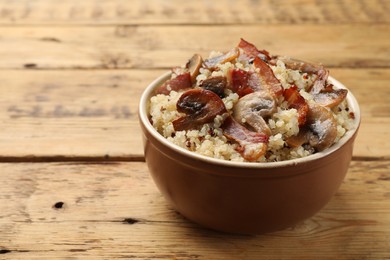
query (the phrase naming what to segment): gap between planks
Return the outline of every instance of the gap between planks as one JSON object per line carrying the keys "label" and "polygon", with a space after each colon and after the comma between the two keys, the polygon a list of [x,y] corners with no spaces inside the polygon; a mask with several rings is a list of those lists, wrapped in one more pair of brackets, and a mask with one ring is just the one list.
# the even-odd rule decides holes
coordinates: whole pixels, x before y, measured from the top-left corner
{"label": "gap between planks", "polygon": [[142,156],[129,156],[125,157],[104,155],[106,156],[57,156],[27,156],[23,157],[13,156],[0,156],[0,163],[49,163],[66,162],[89,163],[93,164],[123,162],[145,162],[145,158]]}
{"label": "gap between planks", "polygon": [[[23,157],[11,156],[0,156],[0,164],[3,163],[52,163],[71,162],[83,164],[97,164],[129,162],[145,162],[145,158],[142,156],[111,156],[105,155],[107,156],[27,156]],[[390,157],[386,156],[377,156],[373,157],[367,156],[353,156],[352,161],[370,162],[373,161],[390,161]]]}
{"label": "gap between planks", "polygon": [[[0,71],[14,70],[17,71],[133,71],[143,70],[146,71],[155,71],[166,70],[170,71],[172,68],[171,66],[149,67],[117,67],[108,68],[106,67],[87,67],[79,66],[81,67],[76,66],[72,67],[57,67],[53,68],[43,67],[38,67],[33,63],[25,63],[24,67],[18,68],[17,67],[13,68],[5,68],[0,67]],[[352,64],[338,64],[336,65],[330,64],[325,66],[328,69],[390,69],[390,66],[385,65],[373,64],[356,65]]]}

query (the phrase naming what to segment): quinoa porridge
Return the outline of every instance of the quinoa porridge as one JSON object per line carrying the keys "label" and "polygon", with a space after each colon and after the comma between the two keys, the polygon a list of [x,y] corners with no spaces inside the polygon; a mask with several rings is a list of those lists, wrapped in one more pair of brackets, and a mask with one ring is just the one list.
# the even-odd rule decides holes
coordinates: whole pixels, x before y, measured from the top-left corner
{"label": "quinoa porridge", "polygon": [[263,162],[280,161],[303,157],[325,150],[334,144],[349,130],[355,127],[354,115],[345,99],[348,94],[347,89],[336,89],[328,79],[329,71],[321,65],[313,64],[282,56],[272,56],[266,51],[257,49],[253,44],[241,39],[238,46],[227,52],[213,52],[205,59],[196,53],[185,66],[173,68],[171,78],[156,89],[155,94],[150,100],[149,107],[150,120],[156,130],[169,141],[183,148],[205,156],[232,161]]}

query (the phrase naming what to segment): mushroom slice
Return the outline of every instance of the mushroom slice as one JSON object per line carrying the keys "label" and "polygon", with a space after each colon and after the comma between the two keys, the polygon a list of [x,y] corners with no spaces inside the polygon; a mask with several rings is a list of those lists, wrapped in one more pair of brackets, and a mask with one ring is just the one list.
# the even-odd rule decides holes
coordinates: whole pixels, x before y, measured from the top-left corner
{"label": "mushroom slice", "polygon": [[266,134],[267,136],[271,135],[271,131],[263,118],[270,116],[276,112],[276,104],[275,100],[271,94],[268,91],[264,90],[262,91],[257,91],[240,98],[234,107],[233,113],[234,117],[238,122],[248,126],[257,132]]}
{"label": "mushroom slice", "polygon": [[232,141],[236,142],[241,146],[237,150],[243,157],[246,161],[255,161],[265,154],[267,149],[268,136],[262,133],[253,132],[249,130],[235,121],[233,117],[229,116],[225,120],[221,127],[225,136]]}
{"label": "mushroom slice", "polygon": [[161,94],[168,95],[172,91],[176,91],[192,87],[192,85],[190,73],[186,72],[185,73],[178,75],[174,78],[168,80],[156,90],[156,94]]}
{"label": "mushroom slice", "polygon": [[224,97],[224,90],[227,85],[227,81],[226,77],[222,76],[213,76],[204,80],[200,83],[200,87],[201,87],[204,89],[212,91],[222,98]]}
{"label": "mushroom slice", "polygon": [[202,65],[203,61],[202,57],[198,54],[194,54],[191,59],[187,62],[186,67],[189,71],[191,78],[191,80],[194,84],[196,80],[196,78],[199,74],[199,71]]}
{"label": "mushroom slice", "polygon": [[289,147],[294,148],[298,147],[308,142],[309,138],[309,129],[305,127],[300,129],[298,134],[288,137],[285,141]]}
{"label": "mushroom slice", "polygon": [[206,68],[210,69],[214,69],[216,68],[218,64],[222,64],[233,60],[237,58],[239,55],[239,50],[236,46],[236,48],[234,48],[228,52],[222,55],[207,59],[203,63]]}
{"label": "mushroom slice", "polygon": [[283,93],[283,89],[282,85],[278,79],[277,79],[272,70],[268,65],[267,63],[266,63],[258,57],[257,56],[254,60],[254,65],[258,70],[259,78],[261,82],[261,85],[266,88],[277,97],[281,96]]}
{"label": "mushroom slice", "polygon": [[308,137],[308,141],[310,145],[316,149],[317,151],[321,151],[331,146],[334,142],[337,136],[337,123],[330,110],[326,108],[319,105],[314,104],[310,104],[307,116],[307,125],[310,129],[310,133]]}
{"label": "mushroom slice", "polygon": [[213,92],[208,90],[200,89],[191,89],[182,94],[176,104],[178,112],[186,114],[186,115],[177,119],[172,122],[175,130],[176,131],[195,129],[204,124],[212,122],[217,115],[221,115],[227,112],[223,102],[220,97]]}
{"label": "mushroom slice", "polygon": [[338,89],[336,90],[332,89],[329,91],[322,91],[318,93],[313,95],[313,98],[316,103],[322,106],[324,106],[330,108],[336,107],[338,105],[345,99],[348,93],[348,90],[344,89]]}

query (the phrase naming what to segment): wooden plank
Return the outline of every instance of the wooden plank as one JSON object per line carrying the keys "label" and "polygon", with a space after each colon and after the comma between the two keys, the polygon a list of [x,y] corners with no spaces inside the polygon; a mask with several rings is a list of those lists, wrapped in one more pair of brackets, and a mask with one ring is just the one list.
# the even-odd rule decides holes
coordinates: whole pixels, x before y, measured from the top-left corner
{"label": "wooden plank", "polygon": [[[78,71],[0,70],[0,77],[3,81],[0,85],[0,144],[1,160],[41,160],[36,157],[50,157],[57,160],[87,160],[91,158],[103,159],[108,157],[124,160],[139,160],[143,158],[143,150],[137,114],[139,97],[146,86],[155,78],[165,72],[165,70],[92,70]],[[355,144],[354,156],[363,157],[390,157],[390,142],[383,142],[383,138],[390,135],[390,93],[387,83],[390,75],[388,69],[332,69],[330,73],[349,87],[360,103],[363,117],[361,128]]]}
{"label": "wooden plank", "polygon": [[273,259],[386,259],[390,256],[389,245],[390,220],[389,177],[390,161],[372,162],[352,162],[348,175],[340,189],[328,205],[315,216],[292,228],[275,233],[258,236],[238,236],[209,231],[189,222],[173,211],[160,195],[148,174],[146,165],[141,163],[79,164],[70,163],[0,164],[0,181],[2,185],[0,192],[0,251],[8,258],[44,258],[88,257],[92,259],[104,258],[165,259],[257,259],[262,258]]}
{"label": "wooden plank", "polygon": [[332,1],[298,0],[280,0],[276,1],[268,0],[255,0],[231,1],[227,0],[215,1],[189,1],[171,0],[167,1],[159,0],[142,1],[138,0],[127,1],[121,0],[112,1],[108,0],[101,0],[97,2],[93,0],[78,1],[74,0],[55,2],[49,0],[19,1],[9,1],[1,0],[0,5],[0,24],[90,24],[94,25],[107,24],[198,24],[267,23],[287,23],[291,24],[302,23],[382,23],[390,21],[387,13],[390,8],[389,1],[369,0],[358,1],[352,0]]}
{"label": "wooden plank", "polygon": [[317,61],[332,67],[390,67],[390,55],[388,46],[390,46],[390,27],[386,25],[313,25],[309,24],[302,26],[280,25],[232,25],[227,27],[218,25],[200,26],[106,26],[97,28],[93,27],[57,26],[43,27],[37,26],[1,27],[0,56],[0,69],[21,68],[50,69],[91,69],[134,68],[168,68],[184,63],[196,52],[206,56],[212,50],[226,51],[237,45],[241,36],[261,48],[269,50],[273,54],[289,55],[305,60]]}
{"label": "wooden plank", "polygon": [[143,152],[141,136],[137,115],[139,98],[144,88],[156,77],[163,73],[163,71],[120,71],[0,71],[2,82],[0,86],[1,127],[0,132],[1,151],[0,155],[4,157],[59,157],[63,156],[72,157],[97,157],[101,158],[112,157],[129,157],[135,159],[142,157]]}
{"label": "wooden plank", "polygon": [[362,117],[362,123],[357,137],[355,142],[354,155],[358,157],[390,157],[390,142],[384,141],[386,136],[390,135],[390,104],[388,104],[390,99],[390,89],[387,82],[390,80],[390,74],[385,70],[344,70],[332,69],[331,74],[346,85],[352,92],[358,101],[360,105]]}

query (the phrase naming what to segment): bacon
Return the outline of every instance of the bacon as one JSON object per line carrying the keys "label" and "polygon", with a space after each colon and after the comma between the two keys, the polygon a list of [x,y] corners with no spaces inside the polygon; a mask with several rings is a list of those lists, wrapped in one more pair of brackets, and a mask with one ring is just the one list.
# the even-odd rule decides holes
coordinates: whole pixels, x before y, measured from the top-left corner
{"label": "bacon", "polygon": [[248,59],[252,59],[256,57],[258,57],[262,59],[263,60],[268,62],[271,58],[269,54],[266,50],[258,50],[254,44],[248,42],[241,38],[240,43],[239,41],[238,47],[242,49],[247,57]]}
{"label": "bacon", "polygon": [[285,90],[284,91],[283,95],[289,106],[289,108],[293,108],[297,109],[298,113],[298,123],[301,128],[306,122],[306,119],[309,108],[307,103],[305,99],[300,95],[296,86],[291,86],[291,87]]}
{"label": "bacon", "polygon": [[251,161],[255,161],[259,158],[265,154],[267,147],[268,140],[268,136],[263,133],[253,132],[249,130],[240,124],[236,121],[230,116],[225,119],[225,120],[221,127],[223,130],[225,136],[232,141],[236,142],[240,145],[237,150],[246,160]]}
{"label": "bacon", "polygon": [[236,93],[241,97],[253,92],[255,91],[248,85],[248,84],[250,76],[249,72],[239,69],[234,69],[230,71],[231,75],[231,87],[232,91]]}
{"label": "bacon", "polygon": [[283,88],[279,80],[277,79],[272,70],[268,65],[267,63],[266,63],[258,57],[257,56],[254,60],[254,66],[259,70],[258,75],[259,73],[259,78],[261,82],[261,85],[265,87],[272,93],[277,97],[281,96],[283,93]]}
{"label": "bacon", "polygon": [[168,95],[172,91],[176,91],[184,89],[191,88],[192,86],[191,77],[189,72],[185,72],[185,73],[178,75],[174,78],[168,80],[156,90],[156,94],[161,94]]}

